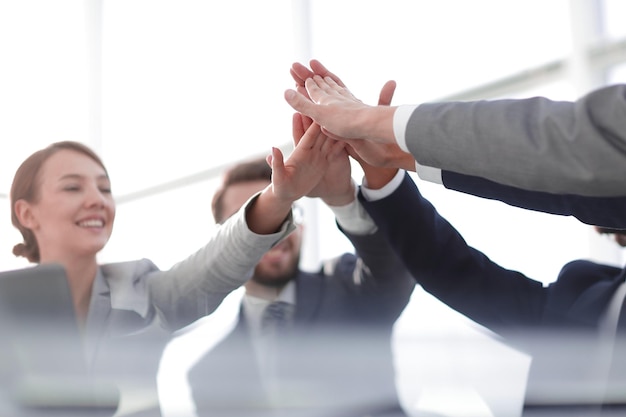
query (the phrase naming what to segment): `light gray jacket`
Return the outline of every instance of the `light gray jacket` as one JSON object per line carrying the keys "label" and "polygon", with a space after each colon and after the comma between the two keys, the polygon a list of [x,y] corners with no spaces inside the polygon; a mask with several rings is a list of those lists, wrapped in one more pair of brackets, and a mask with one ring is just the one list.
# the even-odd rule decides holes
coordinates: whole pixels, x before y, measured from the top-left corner
{"label": "light gray jacket", "polygon": [[503,100],[422,104],[413,111],[406,126],[405,138],[406,146],[419,164],[444,170],[486,178],[499,183],[524,189],[554,193],[593,196],[626,196],[626,85],[621,84],[598,89],[574,102],[552,101],[541,97],[518,100]]}

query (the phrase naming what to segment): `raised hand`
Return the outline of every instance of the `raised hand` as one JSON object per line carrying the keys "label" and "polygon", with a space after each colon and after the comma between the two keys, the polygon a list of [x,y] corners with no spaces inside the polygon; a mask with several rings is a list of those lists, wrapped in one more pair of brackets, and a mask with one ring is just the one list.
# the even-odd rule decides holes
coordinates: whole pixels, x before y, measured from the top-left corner
{"label": "raised hand", "polygon": [[305,86],[308,95],[306,96],[294,90],[286,90],[285,95],[286,101],[297,111],[311,118],[322,127],[323,132],[332,138],[341,140],[348,139],[363,139],[386,143],[394,142],[395,138],[393,134],[393,115],[395,108],[384,106],[368,106],[353,96],[349,90],[336,82],[329,75],[324,78],[314,74],[313,78],[306,79]]}
{"label": "raised hand", "polygon": [[343,143],[328,138],[317,124],[312,124],[304,131],[304,122],[301,115],[294,116],[294,132],[302,132],[293,151],[287,160],[283,160],[283,156],[279,149],[273,148],[272,156],[268,161],[272,167],[272,189],[274,194],[282,200],[294,201],[304,196],[310,195],[317,186],[335,160],[347,156]]}
{"label": "raised hand", "polygon": [[[341,206],[349,203],[355,199],[355,190],[351,175],[351,167],[348,154],[345,150],[329,155],[328,162],[328,166],[319,182],[307,195],[309,197],[319,197],[327,204],[333,206]],[[296,112],[293,117],[293,135],[294,143],[297,145],[306,133],[308,129],[311,129],[313,124],[311,119]],[[335,145],[343,147],[342,142]]]}
{"label": "raised hand", "polygon": [[342,153],[345,153],[344,144],[328,138],[317,124],[313,124],[304,134],[287,160],[278,148],[272,148],[272,152],[267,159],[272,168],[272,181],[251,204],[246,211],[246,220],[251,231],[260,234],[267,234],[277,232],[290,212],[293,202],[308,194],[317,186],[332,160]]}
{"label": "raised hand", "polygon": [[314,75],[318,75],[322,77],[330,77],[339,85],[345,87],[345,85],[341,80],[341,79],[331,72],[320,62],[316,60],[310,60],[310,69],[300,63],[294,63],[291,68],[290,72],[296,84],[296,88],[298,92],[307,97],[309,97],[305,87],[305,83],[308,78],[312,78]]}

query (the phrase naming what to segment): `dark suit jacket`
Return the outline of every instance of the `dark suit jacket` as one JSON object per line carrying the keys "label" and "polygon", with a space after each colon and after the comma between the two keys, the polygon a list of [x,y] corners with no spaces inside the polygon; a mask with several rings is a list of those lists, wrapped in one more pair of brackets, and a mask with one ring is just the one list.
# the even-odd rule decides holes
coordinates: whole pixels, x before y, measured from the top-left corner
{"label": "dark suit jacket", "polygon": [[362,203],[418,282],[427,291],[449,306],[482,325],[507,337],[508,341],[533,355],[533,361],[527,394],[528,402],[542,401],[553,392],[556,385],[574,381],[583,385],[572,388],[568,395],[583,395],[598,385],[592,378],[596,363],[592,357],[598,341],[598,327],[603,313],[617,287],[624,281],[625,269],[580,260],[572,262],[564,266],[557,279],[547,287],[517,271],[508,270],[491,261],[486,255],[467,245],[462,237],[419,192],[407,174],[400,187],[389,197],[373,202],[366,201],[361,197]]}
{"label": "dark suit jacket", "polygon": [[203,358],[188,374],[194,400],[200,416],[243,416],[250,417],[271,415],[304,416],[404,416],[396,394],[391,346],[392,327],[410,299],[415,282],[381,235],[375,234],[367,236],[349,236],[359,255],[345,254],[333,261],[333,268],[322,268],[316,273],[299,272],[296,278],[296,306],[294,325],[281,341],[278,366],[279,382],[273,390],[274,397],[270,398],[263,384],[244,316],[240,314],[239,321],[233,332]]}

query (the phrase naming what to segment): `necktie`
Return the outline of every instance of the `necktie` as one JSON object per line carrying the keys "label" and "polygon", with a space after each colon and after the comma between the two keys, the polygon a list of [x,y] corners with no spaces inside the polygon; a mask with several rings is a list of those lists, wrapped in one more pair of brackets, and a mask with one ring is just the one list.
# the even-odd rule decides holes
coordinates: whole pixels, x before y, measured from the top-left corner
{"label": "necktie", "polygon": [[294,306],[284,301],[276,301],[268,305],[263,312],[261,323],[261,328],[263,332],[280,332],[285,330],[290,324],[292,320],[294,310]]}
{"label": "necktie", "polygon": [[294,306],[288,303],[280,301],[276,301],[268,305],[263,312],[261,319],[260,338],[258,339],[259,353],[259,364],[261,372],[261,376],[269,397],[282,396],[279,376],[281,364],[285,357],[283,353],[284,341],[286,331],[290,326],[291,321],[293,314]]}

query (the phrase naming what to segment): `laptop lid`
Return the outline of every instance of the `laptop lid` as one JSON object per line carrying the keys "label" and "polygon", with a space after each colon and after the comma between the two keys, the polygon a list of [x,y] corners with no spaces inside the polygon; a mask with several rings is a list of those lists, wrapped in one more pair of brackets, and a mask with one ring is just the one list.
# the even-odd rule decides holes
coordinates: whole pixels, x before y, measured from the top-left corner
{"label": "laptop lid", "polygon": [[36,266],[16,270],[0,272],[0,331],[3,336],[0,342],[0,355],[5,358],[0,364],[0,384],[10,392],[9,397],[21,407],[50,409],[101,408],[109,409],[117,407],[118,393],[107,384],[96,383],[86,366],[81,333],[79,328],[65,271],[60,264],[41,264]]}

